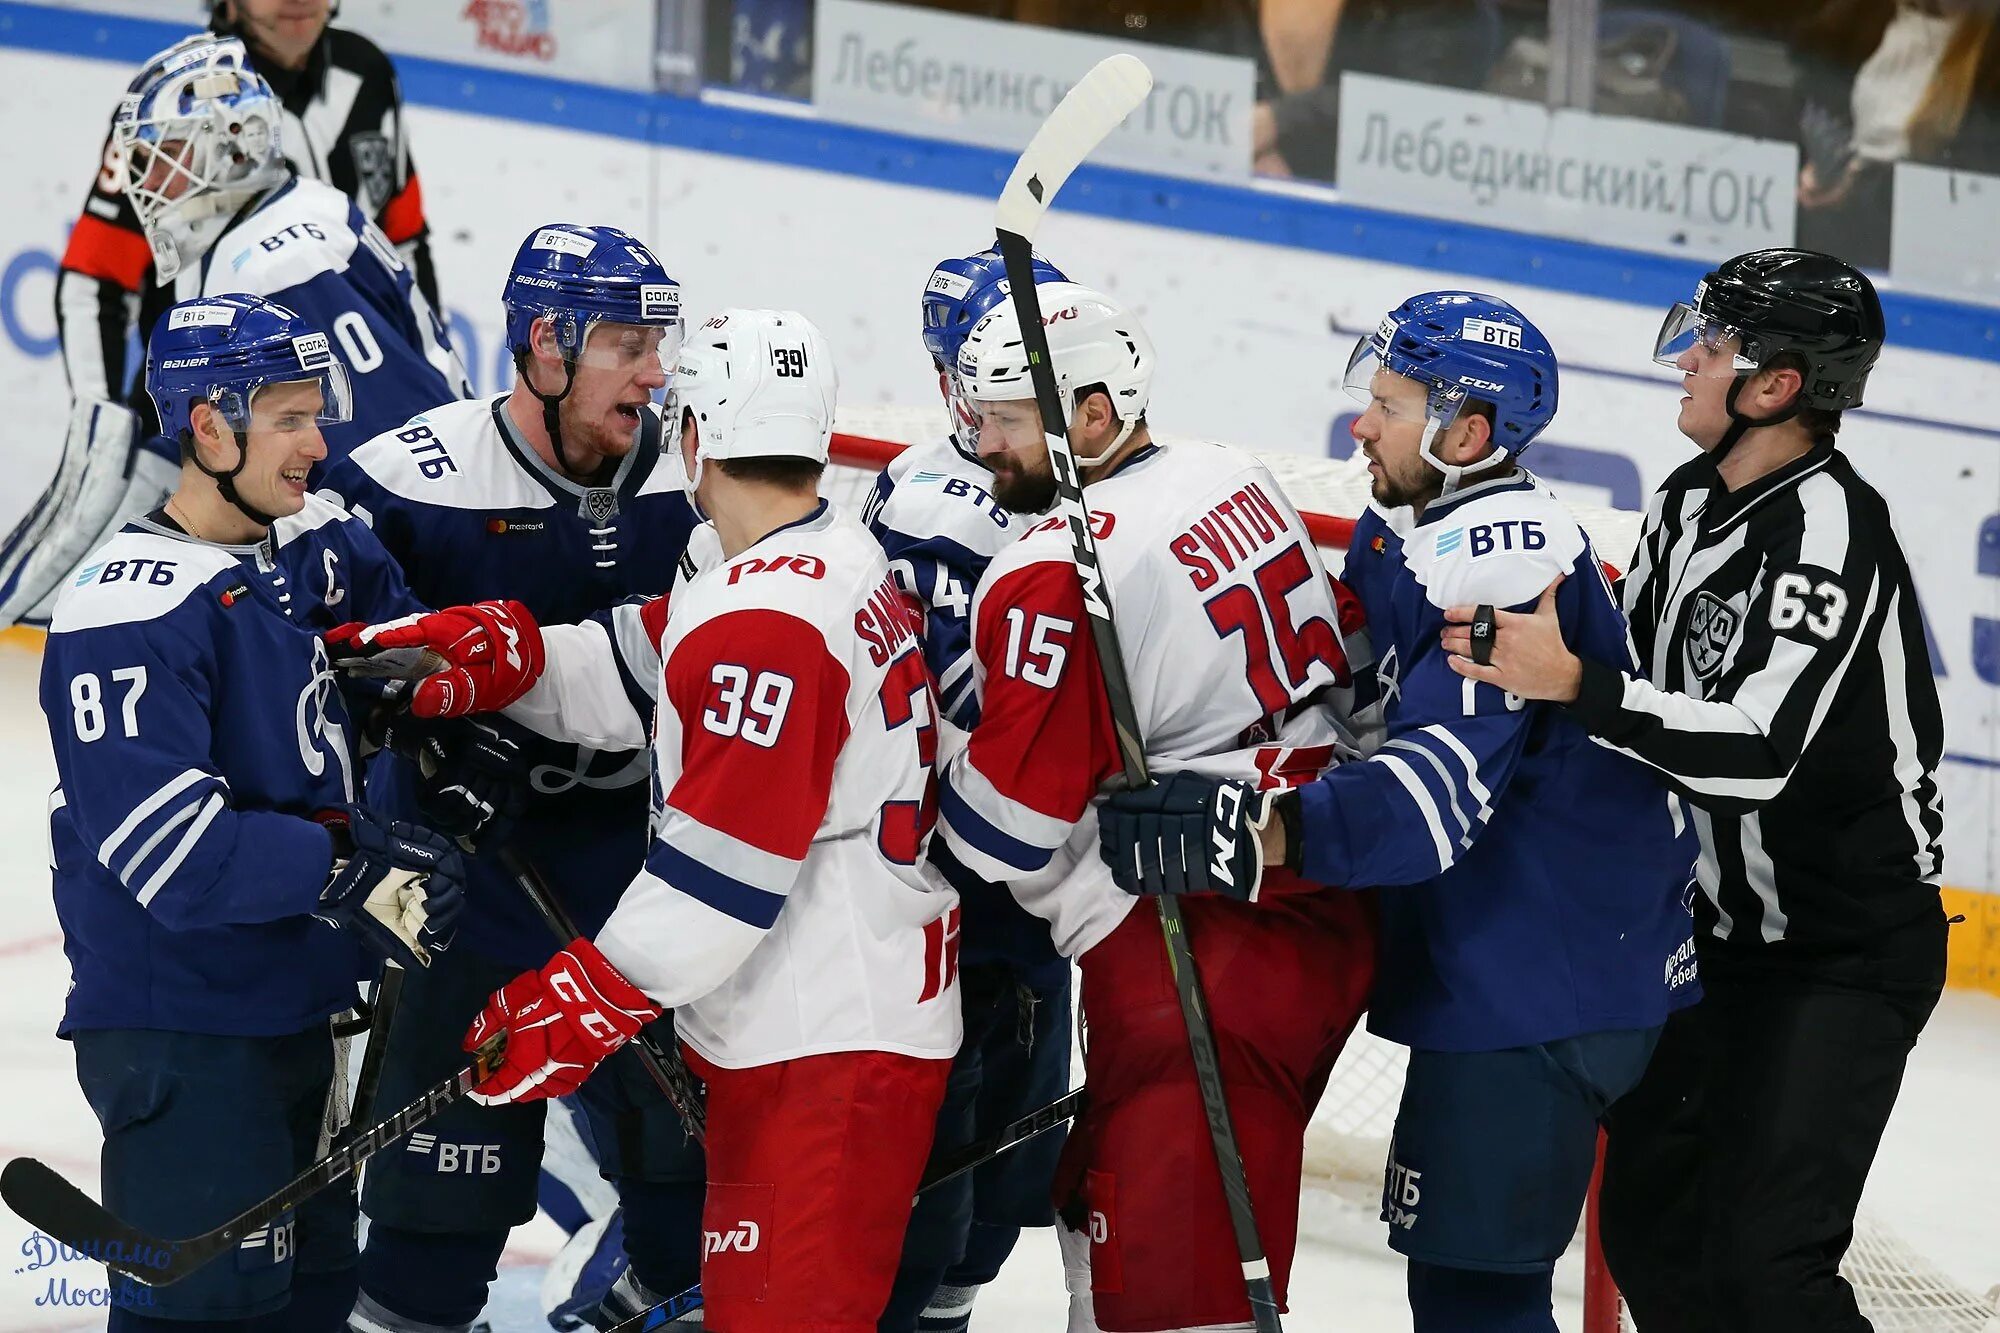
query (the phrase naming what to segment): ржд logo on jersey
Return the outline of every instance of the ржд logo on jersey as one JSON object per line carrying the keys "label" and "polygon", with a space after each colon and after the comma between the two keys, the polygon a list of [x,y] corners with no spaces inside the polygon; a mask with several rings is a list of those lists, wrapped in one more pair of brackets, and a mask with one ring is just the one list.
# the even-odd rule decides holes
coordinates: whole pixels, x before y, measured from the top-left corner
{"label": "\u0440\u0436\u0434 logo on jersey", "polygon": [[1689,666],[1696,678],[1707,681],[1719,670],[1735,637],[1740,618],[1737,611],[1712,592],[1702,591],[1695,599],[1688,624],[1687,651]]}

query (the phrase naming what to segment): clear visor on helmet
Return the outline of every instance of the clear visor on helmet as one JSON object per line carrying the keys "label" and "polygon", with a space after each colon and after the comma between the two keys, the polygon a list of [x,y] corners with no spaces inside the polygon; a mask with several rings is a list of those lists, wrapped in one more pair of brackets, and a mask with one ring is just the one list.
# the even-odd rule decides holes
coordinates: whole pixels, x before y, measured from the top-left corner
{"label": "clear visor on helmet", "polygon": [[[1751,354],[1755,350],[1740,331],[1700,312],[1690,304],[1682,301],[1671,308],[1662,324],[1656,343],[1654,361],[1687,373],[1726,378],[1760,369],[1760,364]],[[1698,359],[1690,364],[1687,356],[1694,351]]]}
{"label": "clear visor on helmet", "polygon": [[954,373],[949,397],[953,426],[963,447],[978,456],[1010,453],[1023,448],[1045,446],[1046,438],[1038,403],[1033,396],[1003,399],[977,398],[972,395],[961,378]]}
{"label": "clear visor on helmet", "polygon": [[1385,367],[1369,336],[1357,341],[1343,377],[1343,389],[1365,407],[1377,407],[1388,422],[1405,421],[1440,433],[1454,422],[1467,397],[1462,388],[1400,374]]}
{"label": "clear visor on helmet", "polygon": [[635,376],[658,372],[670,381],[683,342],[684,326],[679,320],[666,324],[635,324],[606,319],[592,319],[586,326],[581,345],[574,358],[578,366]]}
{"label": "clear visor on helmet", "polygon": [[353,401],[350,382],[344,366],[337,362],[314,371],[236,383],[211,389],[206,398],[235,432],[297,430],[309,425],[328,425],[349,422],[353,415]]}

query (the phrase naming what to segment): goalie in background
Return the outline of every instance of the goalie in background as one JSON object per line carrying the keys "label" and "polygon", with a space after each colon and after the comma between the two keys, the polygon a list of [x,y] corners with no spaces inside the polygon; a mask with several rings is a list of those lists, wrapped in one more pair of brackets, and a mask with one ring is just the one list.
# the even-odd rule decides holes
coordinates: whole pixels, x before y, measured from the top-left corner
{"label": "goalie in background", "polygon": [[[356,203],[331,185],[298,173],[287,161],[286,107],[251,67],[242,40],[205,34],[189,38],[152,58],[127,88],[114,121],[112,172],[151,253],[136,300],[140,338],[149,340],[164,307],[199,296],[241,291],[278,300],[338,342],[357,391],[354,420],[328,423],[324,441],[333,456],[425,409],[471,392],[442,324],[403,257]],[[159,436],[151,403],[142,392],[118,402],[125,389],[66,326],[65,361],[73,396],[71,420],[54,479],[0,547],[0,625],[45,622],[56,590],[82,557],[130,517],[155,507],[172,487],[178,466],[176,444]]]}
{"label": "goalie in background", "polygon": [[[79,1082],[103,1129],[103,1203],[147,1234],[188,1237],[211,1229],[287,1183],[320,1156],[345,1113],[329,1019],[349,1008],[381,957],[418,968],[448,944],[463,898],[457,851],[440,833],[378,817],[357,803],[361,747],[319,635],[350,611],[389,617],[420,610],[370,529],[306,490],[306,475],[326,451],[320,428],[348,417],[349,382],[323,331],[269,300],[232,296],[187,302],[166,312],[150,344],[147,386],[183,459],[173,495],[100,546],[58,601],[43,660],[42,695],[60,783],[51,801],[53,891],[74,980],[58,1032],[74,1044]],[[355,1289],[354,1192],[331,1188],[183,1281],[142,1292],[123,1279],[112,1291],[112,1333],[258,1327],[324,1333],[344,1327]]]}

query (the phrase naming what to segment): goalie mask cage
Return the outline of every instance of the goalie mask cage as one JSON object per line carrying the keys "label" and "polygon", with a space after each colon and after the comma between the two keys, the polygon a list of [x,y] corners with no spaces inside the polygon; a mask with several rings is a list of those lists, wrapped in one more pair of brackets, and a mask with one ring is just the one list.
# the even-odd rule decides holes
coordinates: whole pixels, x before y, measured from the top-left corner
{"label": "goalie mask cage", "polygon": [[[1377,1212],[1392,1127],[1401,1094],[1405,1056],[1401,1048],[1357,1030],[1342,1054],[1309,1131],[1304,1158],[1306,1185],[1301,1204],[1300,1235],[1335,1244],[1386,1251]],[[1864,1211],[1842,1268],[1878,1333],[2000,1333],[2000,1287],[1982,1296],[1954,1281]],[[942,438],[946,422],[941,408],[874,406],[839,409],[823,493],[834,503],[858,515],[881,469],[905,447]],[[1369,496],[1365,463],[1282,453],[1260,453],[1335,568]],[[1594,1245],[1593,1201],[1572,1248],[1584,1251],[1584,1333],[1614,1333],[1632,1327]],[[1632,512],[1573,504],[1572,509],[1602,559],[1626,561],[1635,545],[1641,517]]]}

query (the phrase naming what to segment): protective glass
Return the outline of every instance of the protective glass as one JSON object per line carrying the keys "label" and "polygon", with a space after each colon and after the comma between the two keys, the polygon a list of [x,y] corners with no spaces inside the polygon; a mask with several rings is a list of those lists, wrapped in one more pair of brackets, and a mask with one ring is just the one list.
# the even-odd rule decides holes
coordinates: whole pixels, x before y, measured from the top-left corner
{"label": "protective glass", "polygon": [[578,366],[636,376],[656,368],[671,381],[684,337],[684,324],[678,320],[668,324],[635,324],[605,319],[592,319],[586,326],[582,344],[574,358]]}
{"label": "protective glass", "polygon": [[1681,302],[1672,307],[1662,324],[1656,343],[1654,359],[1657,363],[1687,373],[1680,361],[1689,351],[1699,347],[1706,353],[1697,374],[1722,378],[1734,378],[1737,374],[1759,370],[1761,365],[1750,353],[1754,351],[1750,341],[1738,330],[1700,312],[1689,303]]}
{"label": "protective glass", "polygon": [[[1350,356],[1343,378],[1343,390],[1366,407],[1378,407],[1385,419],[1391,422],[1407,422],[1441,432],[1452,424],[1465,402],[1465,392],[1455,387],[1403,376],[1387,369],[1374,349],[1372,337],[1363,337],[1357,343]],[[1413,384],[1427,391],[1422,398],[1410,392],[1385,392],[1378,396],[1378,388],[1388,390],[1391,385],[1378,385],[1377,376],[1383,374],[1394,376],[1392,383]]]}
{"label": "protective glass", "polygon": [[294,404],[311,405],[310,394],[287,399],[285,408],[262,395],[265,389],[284,385],[309,384],[318,386],[318,402],[310,419],[314,424],[327,425],[346,423],[353,417],[353,399],[350,381],[344,366],[336,362],[314,371],[267,377],[211,389],[207,398],[233,430],[243,435],[253,428],[286,428],[293,424],[285,420]]}

